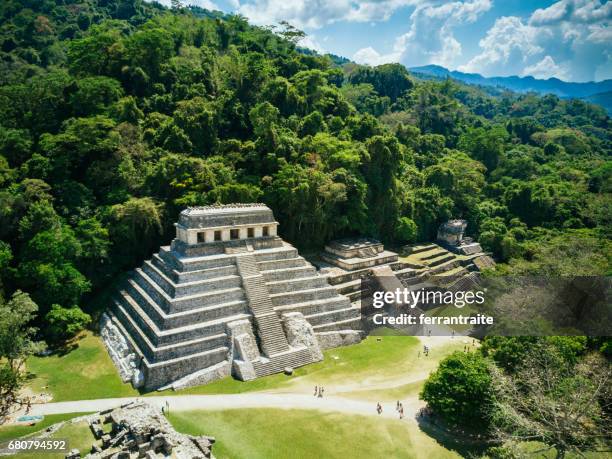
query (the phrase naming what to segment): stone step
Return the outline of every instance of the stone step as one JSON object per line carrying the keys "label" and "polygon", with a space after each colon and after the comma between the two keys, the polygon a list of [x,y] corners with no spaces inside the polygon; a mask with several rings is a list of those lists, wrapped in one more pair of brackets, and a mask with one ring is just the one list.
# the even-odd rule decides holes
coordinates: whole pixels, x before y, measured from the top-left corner
{"label": "stone step", "polygon": [[439,275],[446,271],[454,268],[461,265],[461,261],[456,258],[451,258],[441,262],[434,266],[430,266],[430,273],[432,274]]}
{"label": "stone step", "polygon": [[192,373],[196,369],[201,369],[211,367],[226,360],[229,350],[227,347],[223,347],[205,351],[199,353],[164,361],[156,362],[151,362],[147,359],[143,359],[145,378],[146,383],[145,390],[153,390],[167,385]]}
{"label": "stone step", "polygon": [[179,265],[176,270],[183,272],[201,270],[211,268],[215,268],[231,266],[235,264],[234,257],[233,255],[221,254],[216,255],[185,257],[181,257],[178,261]]}
{"label": "stone step", "polygon": [[173,267],[169,265],[157,254],[153,254],[151,259],[151,263],[167,277],[176,283],[179,282],[178,273]]}
{"label": "stone step", "polygon": [[236,257],[236,262],[251,312],[253,313],[253,318],[259,339],[260,345],[266,355],[270,355],[288,350],[289,346],[280,322],[279,318],[273,308],[268,289],[259,270],[252,251]]}
{"label": "stone step", "polygon": [[247,313],[247,303],[245,300],[233,301],[224,301],[216,304],[190,309],[186,311],[169,313],[165,311],[133,280],[129,279],[126,285],[126,290],[130,297],[138,306],[144,317],[149,317],[161,330],[166,330],[183,326],[190,324],[215,320],[239,314],[243,314]]}
{"label": "stone step", "polygon": [[350,302],[345,296],[336,295],[335,297],[312,301],[309,301],[301,303],[295,303],[276,307],[275,309],[281,317],[283,313],[292,312],[300,312],[305,316],[331,310],[343,309],[349,306]]}
{"label": "stone step", "polygon": [[360,307],[350,306],[348,308],[342,309],[323,312],[311,315],[305,317],[312,326],[320,325],[331,322],[337,322],[350,319],[360,318]]}
{"label": "stone step", "polygon": [[323,277],[317,275],[315,276],[295,279],[291,279],[266,283],[266,286],[270,294],[274,294],[288,292],[324,287],[328,287],[329,285]]}
{"label": "stone step", "polygon": [[328,285],[320,288],[303,290],[295,292],[287,292],[270,295],[270,299],[275,307],[296,303],[301,303],[334,297],[338,294],[334,287]]}
{"label": "stone step", "polygon": [[428,260],[426,264],[428,266],[431,268],[438,266],[449,261],[455,260],[456,259],[455,255],[451,254],[446,254],[433,259]]}
{"label": "stone step", "polygon": [[313,330],[316,332],[322,332],[340,330],[344,330],[359,329],[361,321],[361,316],[357,317],[334,322],[313,326]]}
{"label": "stone step", "polygon": [[162,345],[156,345],[140,327],[137,322],[133,319],[129,312],[127,312],[118,300],[115,304],[115,316],[120,320],[122,324],[130,333],[131,337],[137,341],[141,350],[146,355],[149,360],[154,361],[167,360],[221,347],[227,345],[228,338],[225,333],[221,333],[207,336],[201,335],[195,338]]}
{"label": "stone step", "polygon": [[422,245],[412,246],[410,249],[410,254],[414,254],[429,251],[439,247],[435,244],[425,244],[427,245]]}
{"label": "stone step", "polygon": [[149,261],[145,261],[143,265],[142,270],[166,292],[170,297],[179,297],[192,295],[200,293],[213,291],[221,288],[240,287],[241,283],[241,278],[237,275],[229,275],[190,281],[177,284],[167,277],[161,272]]}
{"label": "stone step", "polygon": [[424,280],[424,275],[418,275],[420,276],[404,277],[402,279],[402,284],[407,287],[415,285],[423,282]]}
{"label": "stone step", "polygon": [[119,329],[121,333],[131,344],[139,355],[142,356],[142,363],[141,367],[144,371],[146,384],[143,389],[149,391],[165,385],[176,379],[193,372],[193,368],[204,368],[212,366],[224,360],[227,356],[229,350],[226,346],[203,351],[198,353],[156,362],[152,362],[140,348],[138,344],[126,330],[121,321],[114,317],[113,322]]}
{"label": "stone step", "polygon": [[272,261],[276,260],[280,260],[294,258],[299,257],[297,249],[291,246],[283,246],[283,247],[268,249],[258,250],[254,252],[254,255],[256,262]]}
{"label": "stone step", "polygon": [[200,293],[173,298],[169,296],[145,273],[138,267],[135,271],[134,279],[147,294],[159,305],[167,312],[178,312],[206,306],[212,306],[224,302],[245,300],[243,289],[239,287],[231,287],[227,288],[220,284],[220,288],[213,291]]}
{"label": "stone step", "polygon": [[178,260],[180,255],[173,251],[171,249],[169,246],[163,246],[159,248],[158,256],[169,268],[176,269],[180,269],[180,264]]}
{"label": "stone step", "polygon": [[138,324],[141,329],[147,336],[151,342],[158,346],[166,345],[188,340],[194,339],[198,337],[225,333],[226,323],[238,320],[249,319],[251,318],[250,314],[242,313],[224,316],[223,318],[202,322],[190,322],[186,325],[169,329],[160,329],[155,322],[152,321],[129,295],[125,296],[118,295],[116,298],[124,308]]}
{"label": "stone step", "polygon": [[427,252],[423,252],[419,257],[420,260],[424,262],[428,260],[431,260],[440,257],[440,256],[449,254],[450,253],[446,250],[441,248],[437,248]]}
{"label": "stone step", "polygon": [[302,256],[297,256],[299,257],[280,260],[275,260],[259,262],[257,263],[259,271],[277,270],[308,266],[306,261]]}
{"label": "stone step", "polygon": [[230,265],[218,267],[182,272],[177,271],[175,272],[177,277],[178,283],[189,282],[215,278],[234,275],[238,275],[237,267],[234,264]]}
{"label": "stone step", "polygon": [[299,266],[299,267],[283,269],[277,269],[264,271],[260,271],[260,272],[264,278],[265,282],[272,282],[290,279],[294,279],[306,277],[311,277],[316,275],[316,269],[310,265]]}
{"label": "stone step", "polygon": [[305,348],[294,350],[293,349],[288,352],[274,355],[267,360],[254,362],[254,367],[257,377],[260,377],[282,372],[286,367],[297,368],[307,364],[312,363],[312,355],[309,349]]}
{"label": "stone step", "polygon": [[364,297],[369,294],[369,289],[361,289],[363,290],[358,290],[350,292],[344,294],[349,300],[350,302],[354,302],[360,300]]}
{"label": "stone step", "polygon": [[456,276],[460,277],[468,273],[468,271],[465,267],[461,266],[457,266],[439,273],[439,274],[436,275],[448,277],[455,276]]}
{"label": "stone step", "polygon": [[341,283],[333,284],[334,286],[340,294],[344,294],[346,295],[352,292],[360,291],[362,287],[362,282],[361,278],[358,278]]}

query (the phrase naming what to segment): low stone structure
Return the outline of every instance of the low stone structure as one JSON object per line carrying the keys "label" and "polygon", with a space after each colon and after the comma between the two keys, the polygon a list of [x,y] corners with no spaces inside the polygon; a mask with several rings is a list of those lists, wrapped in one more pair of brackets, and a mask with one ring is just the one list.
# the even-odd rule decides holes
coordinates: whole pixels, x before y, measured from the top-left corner
{"label": "low stone structure", "polygon": [[[88,417],[88,422],[94,438],[91,451],[86,457],[93,459],[104,459],[109,458],[126,459],[145,458],[149,459],[160,458],[213,459],[212,448],[215,441],[214,437],[185,435],[176,432],[160,411],[154,407],[144,402],[135,402],[113,409],[94,414]],[[78,451],[72,451],[66,458],[80,457]]]}
{"label": "low stone structure", "polygon": [[189,208],[181,212],[176,228],[176,238],[135,271],[119,290],[110,309],[103,319],[101,334],[123,379],[147,390],[169,387],[179,388],[209,382],[232,374],[239,379],[247,380],[301,366],[322,359],[321,349],[333,343],[345,343],[348,335],[357,343],[362,337],[360,309],[339,293],[290,245],[277,236],[278,224],[269,208],[260,203]]}
{"label": "low stone structure", "polygon": [[475,242],[470,238],[463,236],[467,227],[467,221],[458,219],[454,220],[450,220],[440,225],[437,234],[438,243],[448,249],[456,253],[467,255],[476,254],[482,252],[482,248],[479,243]]}
{"label": "low stone structure", "polygon": [[372,238],[350,238],[330,242],[325,248],[325,251],[321,254],[321,258],[325,261],[346,271],[354,271],[390,263],[397,262],[398,256],[396,253],[385,250],[382,243]]}

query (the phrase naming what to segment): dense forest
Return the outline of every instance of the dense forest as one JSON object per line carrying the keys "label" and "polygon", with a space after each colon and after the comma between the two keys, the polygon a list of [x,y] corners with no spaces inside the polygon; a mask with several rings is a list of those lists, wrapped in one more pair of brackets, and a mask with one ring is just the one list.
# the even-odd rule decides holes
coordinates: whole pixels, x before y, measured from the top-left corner
{"label": "dense forest", "polygon": [[468,219],[470,233],[510,271],[558,274],[609,274],[612,173],[610,120],[602,108],[582,101],[508,93],[494,94],[454,82],[418,80],[398,63],[366,68],[336,57],[307,52],[296,46],[304,34],[287,24],[265,28],[250,26],[245,18],[176,5],[171,9],[137,0],[4,0],[0,6],[0,295],[6,302],[23,300],[18,291],[27,292],[38,307],[38,323],[50,343],[68,337],[85,324],[96,300],[124,271],[135,267],[158,246],[171,240],[178,213],[186,206],[220,203],[264,201],[274,210],[283,237],[303,249],[316,249],[332,238],[356,234],[374,236],[393,246],[434,238],[438,224],[453,216]]}

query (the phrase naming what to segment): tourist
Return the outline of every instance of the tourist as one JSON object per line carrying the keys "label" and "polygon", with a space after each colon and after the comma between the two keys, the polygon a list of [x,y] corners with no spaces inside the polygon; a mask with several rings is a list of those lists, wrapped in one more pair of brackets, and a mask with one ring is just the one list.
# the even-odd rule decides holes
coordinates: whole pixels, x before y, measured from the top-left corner
{"label": "tourist", "polygon": [[380,403],[377,403],[377,413],[380,415],[382,412],[382,407]]}
{"label": "tourist", "polygon": [[314,394],[312,394],[316,397],[318,393],[318,386],[315,385],[314,388]]}
{"label": "tourist", "polygon": [[396,411],[399,411],[400,405],[401,405],[399,399],[396,403]]}

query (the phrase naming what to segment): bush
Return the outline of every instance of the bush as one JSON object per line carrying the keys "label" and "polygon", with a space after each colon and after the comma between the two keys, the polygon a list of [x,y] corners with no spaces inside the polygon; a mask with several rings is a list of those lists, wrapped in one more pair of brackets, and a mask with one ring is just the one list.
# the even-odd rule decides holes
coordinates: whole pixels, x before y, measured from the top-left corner
{"label": "bush", "polygon": [[427,402],[429,407],[446,422],[452,425],[460,425],[466,427],[476,427],[480,430],[488,426],[491,409],[492,378],[489,367],[489,362],[479,353],[466,353],[457,351],[446,358],[440,364],[439,368],[429,376],[420,395],[421,399]]}
{"label": "bush", "polygon": [[91,317],[86,313],[82,311],[79,307],[65,308],[59,305],[53,304],[51,310],[46,314],[45,318],[48,324],[47,332],[51,341],[58,343],[73,337],[82,330],[91,322]]}
{"label": "bush", "polygon": [[401,217],[398,221],[395,231],[397,240],[404,243],[410,243],[415,241],[418,233],[418,229],[416,223],[412,219],[405,217]]}

